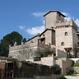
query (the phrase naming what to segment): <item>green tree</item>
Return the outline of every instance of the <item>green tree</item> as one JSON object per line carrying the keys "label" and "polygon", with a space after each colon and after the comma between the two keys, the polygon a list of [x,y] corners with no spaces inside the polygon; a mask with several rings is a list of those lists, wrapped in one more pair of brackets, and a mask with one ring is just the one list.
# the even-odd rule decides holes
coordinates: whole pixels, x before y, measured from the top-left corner
{"label": "green tree", "polygon": [[13,32],[4,36],[2,42],[10,45],[10,44],[14,44],[16,41],[17,45],[20,45],[22,40],[23,40],[22,34],[21,36],[18,32]]}
{"label": "green tree", "polygon": [[9,50],[9,45],[13,46],[16,41],[17,45],[20,45],[23,39],[22,35],[17,32],[14,31],[14,32],[8,34],[4,36],[2,40],[0,42],[0,55],[3,56],[8,56]]}

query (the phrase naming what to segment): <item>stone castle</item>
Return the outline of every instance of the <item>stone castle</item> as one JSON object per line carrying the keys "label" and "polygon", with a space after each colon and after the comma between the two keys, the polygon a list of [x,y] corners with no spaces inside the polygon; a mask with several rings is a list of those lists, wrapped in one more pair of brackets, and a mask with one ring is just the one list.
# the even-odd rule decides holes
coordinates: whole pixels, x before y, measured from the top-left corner
{"label": "stone castle", "polygon": [[[23,44],[19,45],[19,46],[15,44],[13,47],[10,47],[9,52],[9,57],[15,58],[21,60],[22,60],[32,59],[37,58],[45,56],[39,52],[40,50],[43,51],[47,50],[48,52],[48,49],[51,50],[52,54],[53,55],[57,57],[57,58],[70,57],[79,57],[79,34],[77,30],[78,27],[77,26],[73,20],[68,20],[64,18],[67,17],[60,12],[58,11],[51,11],[47,12],[44,16],[45,20],[45,29],[42,33],[35,36],[26,41],[25,44]],[[48,56],[50,56],[49,54]]]}

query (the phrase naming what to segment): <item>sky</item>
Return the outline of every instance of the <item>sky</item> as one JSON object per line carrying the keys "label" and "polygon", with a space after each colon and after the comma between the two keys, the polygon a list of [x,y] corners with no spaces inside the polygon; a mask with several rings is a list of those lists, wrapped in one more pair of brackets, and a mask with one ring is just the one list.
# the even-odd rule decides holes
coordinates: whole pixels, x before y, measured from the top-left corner
{"label": "sky", "polygon": [[67,15],[68,18],[70,19],[70,18],[74,19],[77,24],[79,25],[79,0],[0,0],[0,38],[1,40],[3,36],[14,31],[16,31],[23,35],[23,37],[28,38],[29,38],[37,34],[42,32],[44,29],[44,19],[43,15],[47,12],[51,10],[51,11],[56,10],[54,11],[58,10],[62,12],[63,14]]}

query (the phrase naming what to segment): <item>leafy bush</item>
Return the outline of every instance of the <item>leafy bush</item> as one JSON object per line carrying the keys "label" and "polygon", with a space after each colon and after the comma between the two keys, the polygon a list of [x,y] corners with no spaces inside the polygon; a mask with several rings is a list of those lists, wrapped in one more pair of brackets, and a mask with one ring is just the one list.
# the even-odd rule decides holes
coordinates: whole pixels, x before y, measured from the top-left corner
{"label": "leafy bush", "polygon": [[20,45],[22,40],[23,40],[23,39],[22,35],[17,32],[14,31],[14,32],[8,34],[3,37],[4,38],[0,40],[0,56],[8,56],[9,50],[9,45],[13,46],[15,43],[16,41],[17,45]]}
{"label": "leafy bush", "polygon": [[67,75],[71,75],[74,74],[74,69],[72,67],[68,67],[70,68],[67,68],[66,73]]}
{"label": "leafy bush", "polygon": [[74,61],[72,60],[71,68],[72,67],[74,66]]}
{"label": "leafy bush", "polygon": [[79,67],[79,63],[76,62],[74,65],[75,67]]}

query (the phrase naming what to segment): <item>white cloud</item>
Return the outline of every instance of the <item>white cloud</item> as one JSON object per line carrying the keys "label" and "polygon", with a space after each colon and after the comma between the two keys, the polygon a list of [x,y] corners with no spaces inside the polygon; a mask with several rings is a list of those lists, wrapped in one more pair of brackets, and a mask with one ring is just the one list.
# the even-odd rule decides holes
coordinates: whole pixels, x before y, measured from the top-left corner
{"label": "white cloud", "polygon": [[79,28],[79,19],[76,19],[75,22]]}
{"label": "white cloud", "polygon": [[64,15],[67,16],[69,16],[69,13],[64,12],[60,12]]}
{"label": "white cloud", "polygon": [[42,16],[46,13],[44,12],[35,12],[31,14],[35,17],[44,17]]}
{"label": "white cloud", "polygon": [[78,18],[74,19],[74,17],[73,17],[69,14],[70,13],[62,12],[66,17],[64,18],[68,21],[72,20],[70,19],[74,20],[74,21],[77,25],[79,28],[79,19]]}
{"label": "white cloud", "polygon": [[69,13],[63,12],[61,13],[64,14],[66,16],[65,19],[65,20],[70,21],[70,20],[74,20],[74,21],[79,28],[79,19],[77,18],[72,17]]}
{"label": "white cloud", "polygon": [[38,35],[36,34],[41,33],[45,30],[45,26],[43,25],[39,26],[36,26],[28,28],[25,27],[27,26],[19,26],[19,29],[31,35]]}
{"label": "white cloud", "polygon": [[70,14],[66,12],[62,12],[62,14],[66,16],[65,19],[65,20],[70,21],[72,18]]}
{"label": "white cloud", "polygon": [[42,20],[42,24],[45,25],[45,20]]}
{"label": "white cloud", "polygon": [[69,21],[73,19],[72,18],[68,16],[69,17],[65,17],[65,20]]}
{"label": "white cloud", "polygon": [[31,14],[35,17],[41,18],[39,17],[41,17],[42,23],[42,25],[38,26],[36,26],[29,28],[24,29],[27,33],[31,35],[35,35],[39,33],[41,33],[45,30],[45,26],[43,25],[45,25],[45,21],[42,19],[44,18],[42,18],[45,13],[46,12],[34,12]]}
{"label": "white cloud", "polygon": [[44,21],[42,17],[44,13],[45,12],[38,12],[36,13],[32,13],[33,16],[36,17],[40,18],[41,16],[42,25],[38,26],[31,27],[29,28],[25,28],[28,26],[19,26],[19,29],[25,32],[26,32],[31,35],[35,35],[39,33],[42,33],[45,29],[45,25],[44,27],[45,23],[45,19]]}
{"label": "white cloud", "polygon": [[79,19],[78,18],[74,19],[74,17],[73,17],[69,14],[70,13],[62,12],[66,17],[64,18],[68,21],[72,20],[70,19],[74,20],[74,21],[77,25],[79,28]]}
{"label": "white cloud", "polygon": [[32,35],[37,35],[35,34],[42,33],[44,31],[45,27],[42,25],[43,26],[38,26],[26,29],[26,32]]}
{"label": "white cloud", "polygon": [[[19,29],[24,30],[22,31],[26,32],[31,35],[35,35],[44,31],[45,29],[45,25],[44,27],[45,23],[45,20],[42,19],[42,25],[38,26],[30,27],[31,28],[26,28],[26,26],[19,26]],[[45,12],[35,12],[31,14],[35,17],[39,17],[39,18],[43,16]],[[73,18],[72,17],[69,13],[63,12],[62,12],[66,17],[65,16],[65,20],[69,21]],[[79,26],[79,19],[73,19],[78,26]]]}
{"label": "white cloud", "polygon": [[19,26],[19,29],[24,30],[25,28],[25,26]]}

